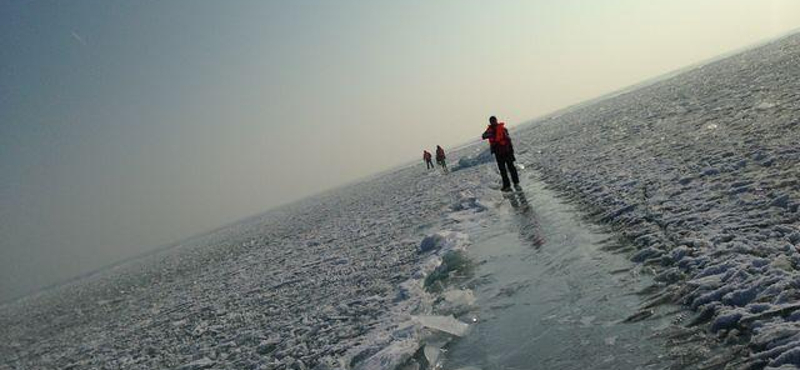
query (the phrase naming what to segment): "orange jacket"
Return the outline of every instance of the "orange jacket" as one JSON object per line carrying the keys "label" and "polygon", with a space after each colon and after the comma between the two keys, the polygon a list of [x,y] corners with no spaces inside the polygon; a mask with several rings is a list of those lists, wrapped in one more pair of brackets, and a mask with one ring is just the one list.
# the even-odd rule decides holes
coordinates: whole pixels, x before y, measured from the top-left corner
{"label": "orange jacket", "polygon": [[507,131],[504,126],[504,123],[500,122],[495,126],[489,125],[481,138],[488,139],[490,143],[491,152],[504,154],[509,153],[513,153],[513,147]]}
{"label": "orange jacket", "polygon": [[[488,138],[491,145],[503,146],[507,146],[509,142],[506,130],[503,122],[498,123],[496,128],[494,128],[494,133],[493,137]],[[487,130],[491,129],[491,126],[488,127]]]}

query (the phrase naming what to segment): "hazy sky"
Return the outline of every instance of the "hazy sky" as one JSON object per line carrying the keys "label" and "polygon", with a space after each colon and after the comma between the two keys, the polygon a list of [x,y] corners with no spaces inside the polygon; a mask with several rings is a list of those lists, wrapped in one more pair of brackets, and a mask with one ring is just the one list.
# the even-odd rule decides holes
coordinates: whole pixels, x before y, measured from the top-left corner
{"label": "hazy sky", "polygon": [[49,284],[112,262],[419,157],[423,148],[459,144],[478,137],[488,116],[495,114],[510,123],[518,123],[554,110],[800,27],[800,2],[755,0],[411,1],[131,1],[102,1],[46,2],[0,1],[0,300]]}

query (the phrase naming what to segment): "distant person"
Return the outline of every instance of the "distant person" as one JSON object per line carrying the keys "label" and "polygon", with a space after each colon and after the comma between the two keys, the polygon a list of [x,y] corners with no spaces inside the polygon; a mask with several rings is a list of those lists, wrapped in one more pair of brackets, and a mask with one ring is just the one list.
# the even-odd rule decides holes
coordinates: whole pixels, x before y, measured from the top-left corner
{"label": "distant person", "polygon": [[437,164],[438,164],[442,167],[445,172],[449,172],[448,171],[446,164],[446,158],[444,150],[441,146],[437,145],[436,152],[436,158]]}
{"label": "distant person", "polygon": [[424,150],[423,157],[424,160],[426,164],[426,168],[429,169],[427,170],[435,168],[432,161],[432,154],[426,150]]}
{"label": "distant person", "polygon": [[482,135],[482,139],[488,139],[490,144],[490,151],[494,155],[497,162],[502,179],[503,186],[501,190],[506,192],[511,190],[511,183],[507,174],[510,172],[511,178],[516,189],[520,190],[518,174],[514,164],[515,160],[513,146],[508,131],[502,122],[498,123],[496,117],[492,116],[489,120],[490,124]]}

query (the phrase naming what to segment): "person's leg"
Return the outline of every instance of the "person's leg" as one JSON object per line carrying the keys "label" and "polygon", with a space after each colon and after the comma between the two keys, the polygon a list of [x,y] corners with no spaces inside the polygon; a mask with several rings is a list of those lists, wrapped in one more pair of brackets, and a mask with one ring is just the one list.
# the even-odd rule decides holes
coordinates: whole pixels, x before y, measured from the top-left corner
{"label": "person's leg", "polygon": [[507,160],[506,163],[507,166],[511,176],[511,179],[514,185],[518,185],[519,183],[518,173],[513,161],[511,160]]}
{"label": "person's leg", "polygon": [[505,165],[506,163],[503,157],[497,157],[496,159],[501,176],[503,185],[503,188],[508,188],[510,187],[510,183]]}

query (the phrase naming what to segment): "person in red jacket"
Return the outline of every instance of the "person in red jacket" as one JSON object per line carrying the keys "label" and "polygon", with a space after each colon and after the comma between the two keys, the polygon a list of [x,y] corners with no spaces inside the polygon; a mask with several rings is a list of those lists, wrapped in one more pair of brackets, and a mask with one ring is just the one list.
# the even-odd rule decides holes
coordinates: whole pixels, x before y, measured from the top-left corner
{"label": "person in red jacket", "polygon": [[442,147],[438,145],[437,144],[436,153],[436,158],[437,164],[438,164],[442,167],[445,172],[448,172],[445,159],[446,159],[445,153]]}
{"label": "person in red jacket", "polygon": [[432,162],[432,157],[431,153],[424,149],[423,158],[426,164],[426,167],[428,170],[433,168],[435,167]]}
{"label": "person in red jacket", "polygon": [[[497,118],[493,116],[489,120],[490,124],[482,135],[482,139],[489,140],[491,153],[495,156],[502,179],[503,186],[501,190],[505,192],[511,190],[511,182],[513,181],[514,186],[520,190],[518,174],[514,164],[515,160],[513,145],[510,138],[508,131],[502,122],[498,123]],[[509,172],[511,176],[511,180],[509,182]]]}

